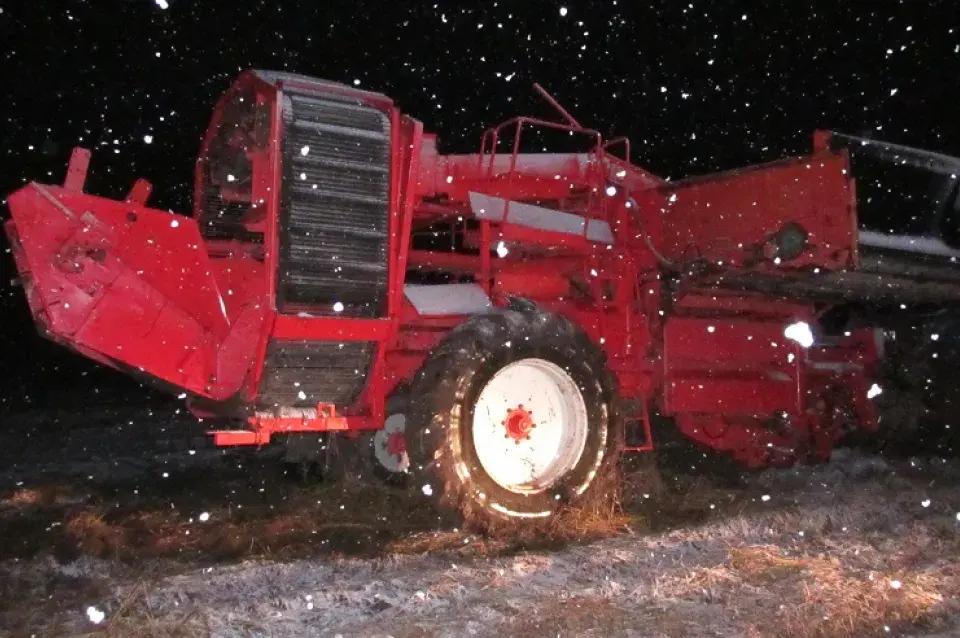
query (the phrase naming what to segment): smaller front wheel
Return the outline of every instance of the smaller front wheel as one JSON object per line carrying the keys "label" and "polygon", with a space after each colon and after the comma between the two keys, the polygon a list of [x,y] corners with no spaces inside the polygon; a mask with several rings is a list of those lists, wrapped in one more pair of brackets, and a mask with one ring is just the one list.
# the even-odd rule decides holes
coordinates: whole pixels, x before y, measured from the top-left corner
{"label": "smaller front wheel", "polygon": [[410,461],[407,445],[407,421],[408,403],[405,394],[395,394],[386,402],[384,426],[370,437],[369,452],[374,475],[383,482],[392,485],[404,485],[409,477]]}
{"label": "smaller front wheel", "polygon": [[543,313],[506,311],[500,314],[475,317],[453,331],[427,362],[414,384],[408,434],[411,468],[423,493],[437,499],[443,508],[488,531],[502,525],[532,526],[551,522],[567,506],[578,507],[612,494],[619,455],[623,436],[621,420],[616,410],[614,387],[602,353],[577,326],[562,317]]}

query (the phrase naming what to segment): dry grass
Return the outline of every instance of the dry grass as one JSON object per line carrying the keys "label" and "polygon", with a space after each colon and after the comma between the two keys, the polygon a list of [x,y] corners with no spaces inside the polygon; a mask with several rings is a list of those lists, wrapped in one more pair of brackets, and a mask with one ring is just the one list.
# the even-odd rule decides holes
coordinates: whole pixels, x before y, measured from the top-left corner
{"label": "dry grass", "polygon": [[508,623],[504,635],[519,636],[530,638],[565,636],[594,636],[601,637],[622,635],[636,626],[634,614],[617,605],[609,599],[595,596],[572,596],[541,601],[534,607],[520,611]]}
{"label": "dry grass", "polygon": [[944,591],[955,589],[956,585],[943,575],[925,574],[893,574],[861,573],[846,566],[836,558],[784,556],[780,548],[769,546],[731,548],[729,565],[745,581],[757,586],[794,579],[792,585],[800,590],[800,600],[786,600],[781,606],[778,626],[773,634],[785,638],[837,638],[849,636],[883,635],[888,627],[914,625],[929,618],[945,600]]}
{"label": "dry grass", "polygon": [[127,533],[124,527],[108,523],[102,514],[94,512],[82,512],[71,517],[67,522],[65,528],[65,534],[74,541],[83,552],[95,556],[103,556],[116,555],[127,546]]}
{"label": "dry grass", "polygon": [[141,636],[145,638],[196,638],[210,636],[210,628],[196,608],[185,612],[177,618],[166,617],[161,621],[156,618],[150,608],[149,589],[146,583],[142,580],[137,583],[112,616],[109,621],[95,631],[82,635],[86,638],[124,638],[128,636]]}
{"label": "dry grass", "polygon": [[629,531],[637,521],[637,515],[625,512],[623,501],[624,484],[616,473],[611,473],[598,478],[594,490],[594,496],[591,500],[579,507],[571,507],[566,509],[555,519],[546,531],[550,538],[560,541],[585,541],[609,537]]}
{"label": "dry grass", "polygon": [[82,502],[85,495],[75,494],[75,490],[65,486],[53,485],[46,485],[29,488],[18,489],[4,498],[0,498],[0,508],[26,509],[32,507],[39,507],[62,506]]}
{"label": "dry grass", "polygon": [[636,515],[625,513],[617,508],[611,508],[607,511],[578,510],[574,509],[563,512],[560,517],[556,519],[551,535],[554,539],[585,541],[606,538],[629,532],[638,520]]}
{"label": "dry grass", "polygon": [[[578,507],[569,507],[553,520],[550,526],[545,530],[546,536],[555,541],[585,541],[606,538],[631,531],[639,521],[636,512],[626,512],[624,501],[624,490],[628,488],[628,479],[615,472],[611,472],[597,478],[593,489],[593,497],[586,503]],[[657,475],[655,471],[639,471],[630,475],[629,480],[638,483],[644,480],[648,482]],[[629,488],[633,489],[639,486],[631,484]]]}
{"label": "dry grass", "polygon": [[485,538],[481,536],[468,535],[458,531],[432,531],[428,532],[413,533],[390,541],[384,546],[386,554],[423,554],[439,552],[482,556],[489,555],[506,547],[506,541]]}
{"label": "dry grass", "polygon": [[772,546],[751,546],[730,548],[730,566],[746,580],[756,583],[762,583],[792,575],[799,575],[805,573],[825,573],[840,568],[837,559],[813,558],[794,558],[783,556],[780,548]]}

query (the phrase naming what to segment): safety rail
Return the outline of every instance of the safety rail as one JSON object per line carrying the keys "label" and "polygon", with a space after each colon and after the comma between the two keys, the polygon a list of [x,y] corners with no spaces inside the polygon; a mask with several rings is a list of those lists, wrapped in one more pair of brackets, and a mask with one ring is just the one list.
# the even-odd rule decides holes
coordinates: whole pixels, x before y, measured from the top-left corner
{"label": "safety rail", "polygon": [[619,137],[608,140],[603,144],[603,148],[605,155],[610,155],[610,148],[621,144],[624,148],[624,158],[619,158],[613,157],[628,164],[630,163],[631,152],[630,139],[624,136]]}
{"label": "safety rail", "polygon": [[[605,156],[605,146],[602,135],[599,131],[584,128],[571,118],[552,99],[550,100],[572,123],[566,124],[525,116],[514,117],[486,130],[482,136],[480,152],[478,156],[478,172],[486,171],[486,179],[504,178],[508,193],[518,173],[517,168],[521,136],[525,125],[562,131],[588,136],[594,139],[594,146],[588,153],[592,160],[589,164],[587,177],[588,193],[588,209],[600,210],[601,218],[606,220],[606,201],[602,192],[604,184],[603,160]],[[481,225],[481,275],[484,287],[488,288],[492,265],[489,251],[493,240],[490,220],[482,220]],[[503,130],[511,126],[515,127],[509,165],[505,172],[496,174],[497,149]],[[511,198],[506,198],[503,215],[499,223],[506,225],[509,221]],[[584,242],[588,241],[587,233],[589,225],[589,219],[583,224],[582,235]],[[618,139],[611,142],[620,143]],[[483,162],[488,161],[485,168]]]}

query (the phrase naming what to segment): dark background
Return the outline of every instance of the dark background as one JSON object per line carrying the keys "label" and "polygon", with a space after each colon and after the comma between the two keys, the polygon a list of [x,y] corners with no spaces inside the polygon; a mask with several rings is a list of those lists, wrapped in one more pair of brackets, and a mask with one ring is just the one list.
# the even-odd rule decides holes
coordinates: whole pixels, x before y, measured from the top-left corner
{"label": "dark background", "polygon": [[[168,0],[166,10],[151,0],[0,0],[0,192],[5,195],[30,180],[61,183],[71,148],[79,144],[95,149],[86,190],[115,197],[123,196],[138,176],[154,182],[153,206],[188,212],[193,162],[212,104],[238,72],[249,67],[291,70],[385,92],[440,137],[442,151],[476,151],[483,127],[519,113],[551,115],[530,87],[535,80],[552,92],[584,125],[633,138],[635,161],[662,176],[678,177],[755,163],[809,150],[814,128],[830,128],[960,155],[960,17],[955,2],[839,0],[766,2],[585,0],[463,3],[403,0],[200,1]],[[36,337],[20,290],[8,285],[14,273],[4,238],[0,281],[0,365],[4,379],[0,391],[0,413],[36,405],[83,411],[93,404],[158,400],[126,377],[95,366]]]}

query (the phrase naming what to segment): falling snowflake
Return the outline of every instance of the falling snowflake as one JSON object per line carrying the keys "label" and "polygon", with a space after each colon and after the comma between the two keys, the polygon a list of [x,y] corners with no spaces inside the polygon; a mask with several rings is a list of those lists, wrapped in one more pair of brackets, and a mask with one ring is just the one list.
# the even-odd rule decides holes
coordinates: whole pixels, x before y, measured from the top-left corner
{"label": "falling snowflake", "polygon": [[167,0],[155,0],[155,2],[156,6],[163,10],[165,10],[169,8],[169,4]]}
{"label": "falling snowflake", "polygon": [[793,341],[805,348],[809,348],[813,345],[814,339],[810,326],[806,322],[800,321],[787,326],[784,330],[784,337]]}
{"label": "falling snowflake", "polygon": [[153,139],[153,135],[143,135],[143,140],[145,144],[152,144]]}
{"label": "falling snowflake", "polygon": [[561,17],[565,17],[568,13],[568,11],[567,7],[560,7],[559,12]]}
{"label": "falling snowflake", "polygon": [[89,606],[86,610],[86,614],[91,623],[100,624],[105,618],[105,613],[101,611],[94,606]]}

